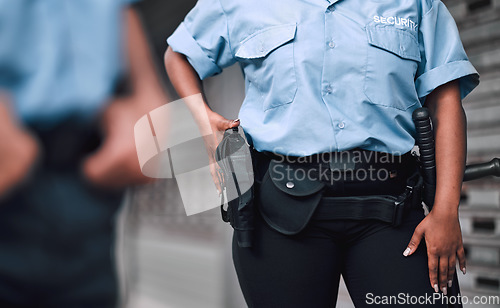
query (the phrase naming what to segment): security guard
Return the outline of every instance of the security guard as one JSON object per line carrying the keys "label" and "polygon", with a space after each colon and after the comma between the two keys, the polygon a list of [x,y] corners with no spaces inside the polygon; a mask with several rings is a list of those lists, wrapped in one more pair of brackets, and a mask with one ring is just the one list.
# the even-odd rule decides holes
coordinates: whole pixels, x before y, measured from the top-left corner
{"label": "security guard", "polygon": [[[118,300],[118,284],[114,255],[116,213],[121,205],[124,186],[149,181],[140,173],[133,139],[133,125],[142,115],[167,101],[148,55],[148,50],[139,17],[130,6],[134,0],[87,1],[31,0],[12,1],[0,0],[0,301],[0,307],[116,307]],[[130,68],[130,87],[133,93],[124,91],[119,81],[125,74],[127,64]],[[97,119],[103,116],[106,133],[101,134]],[[122,43],[122,33],[129,43]]]}
{"label": "security guard", "polygon": [[[357,0],[255,0],[200,0],[168,40],[170,46],[166,53],[166,67],[173,84],[182,97],[202,92],[200,81],[237,62],[241,65],[245,78],[246,96],[239,114],[241,123],[255,151],[255,181],[260,184],[256,199],[260,214],[255,226],[255,242],[253,248],[243,248],[233,245],[233,258],[245,299],[250,307],[335,307],[339,277],[343,276],[352,299],[357,307],[378,303],[376,299],[404,294],[420,298],[437,293],[444,297],[451,285],[457,259],[465,275],[465,261],[458,215],[459,196],[465,161],[465,118],[461,100],[477,86],[480,78],[464,52],[454,20],[443,3],[436,0],[367,1]],[[382,221],[374,216],[339,215],[338,208],[365,208],[365,196],[402,196],[415,170],[415,163],[409,154],[415,143],[415,129],[411,119],[412,111],[425,104],[430,109],[435,125],[437,173],[437,188],[434,208],[427,217],[417,206],[406,211],[399,225]],[[209,110],[209,116],[215,128],[222,130],[239,125]],[[333,197],[348,197],[349,207],[344,203],[326,202]],[[444,307],[443,301],[435,301],[422,306]],[[376,174],[387,176],[363,176],[371,167]],[[321,178],[321,167],[329,167],[326,178]],[[410,302],[400,295],[394,305]]]}

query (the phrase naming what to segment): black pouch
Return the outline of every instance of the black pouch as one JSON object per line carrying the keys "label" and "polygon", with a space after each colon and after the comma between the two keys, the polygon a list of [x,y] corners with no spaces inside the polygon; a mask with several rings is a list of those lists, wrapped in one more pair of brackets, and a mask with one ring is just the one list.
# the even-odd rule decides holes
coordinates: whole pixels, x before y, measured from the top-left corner
{"label": "black pouch", "polygon": [[[223,181],[223,187],[224,191],[222,195],[221,206],[222,221],[229,222],[235,231],[239,247],[251,247],[252,241],[252,231],[254,228],[254,217],[255,213],[254,206],[254,179],[252,161],[249,148],[245,140],[237,127],[227,130],[224,134],[223,139],[216,150],[216,160],[221,169],[221,177]],[[227,205],[227,209],[223,208]]]}
{"label": "black pouch", "polygon": [[274,229],[282,234],[291,235],[296,234],[303,230],[309,221],[322,198],[324,183],[308,178],[304,166],[284,163],[272,160],[269,165],[268,169],[262,180],[258,193],[259,209],[264,220]]}
{"label": "black pouch", "polygon": [[351,219],[356,220],[373,219],[389,223],[396,227],[400,225],[406,212],[410,209],[419,207],[421,201],[422,177],[416,172],[407,179],[407,188],[403,193],[397,196],[387,195],[376,195],[341,197],[323,197],[325,184],[319,180],[311,179],[308,175],[308,168],[301,165],[284,163],[272,160],[266,173],[263,178],[258,194],[259,208],[263,218],[270,227],[285,235],[295,235],[304,229],[320,204],[324,205],[320,209],[321,214],[338,219]]}

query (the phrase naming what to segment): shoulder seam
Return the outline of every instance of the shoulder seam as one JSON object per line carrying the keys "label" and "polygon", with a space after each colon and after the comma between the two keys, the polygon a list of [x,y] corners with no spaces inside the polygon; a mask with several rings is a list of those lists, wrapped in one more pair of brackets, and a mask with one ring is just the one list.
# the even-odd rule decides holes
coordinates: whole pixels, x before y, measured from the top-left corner
{"label": "shoulder seam", "polygon": [[441,3],[441,0],[430,0],[432,1],[428,1],[432,3],[430,8],[427,12],[426,11],[422,17],[422,19],[426,17],[435,7],[435,6],[439,4],[440,1]]}

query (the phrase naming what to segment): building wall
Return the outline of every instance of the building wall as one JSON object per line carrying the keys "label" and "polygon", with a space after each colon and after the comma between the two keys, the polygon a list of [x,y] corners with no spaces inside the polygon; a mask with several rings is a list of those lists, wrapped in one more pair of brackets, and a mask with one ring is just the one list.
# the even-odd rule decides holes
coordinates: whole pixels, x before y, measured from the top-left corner
{"label": "building wall", "polygon": [[[464,45],[471,61],[475,65],[481,76],[481,85],[465,99],[464,104],[468,120],[468,163],[473,163],[487,161],[494,157],[500,157],[500,0],[450,0],[445,2],[456,19]],[[460,206],[460,217],[468,264],[466,276],[459,275],[462,293],[469,296],[480,295],[500,295],[500,182],[499,178],[490,177],[464,184],[462,202]]]}

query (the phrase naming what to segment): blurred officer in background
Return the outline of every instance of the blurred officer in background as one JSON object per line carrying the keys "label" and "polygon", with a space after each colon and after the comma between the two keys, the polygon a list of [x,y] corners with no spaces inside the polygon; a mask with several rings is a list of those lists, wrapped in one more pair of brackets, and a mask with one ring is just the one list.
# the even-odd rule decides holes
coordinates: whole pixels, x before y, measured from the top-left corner
{"label": "blurred officer in background", "polygon": [[133,136],[133,125],[144,114],[166,102],[166,97],[155,72],[138,16],[129,6],[132,0],[82,1],[30,0],[0,0],[0,307],[114,307],[117,302],[117,282],[113,253],[115,216],[122,200],[122,189],[129,185],[147,182],[139,170]]}

